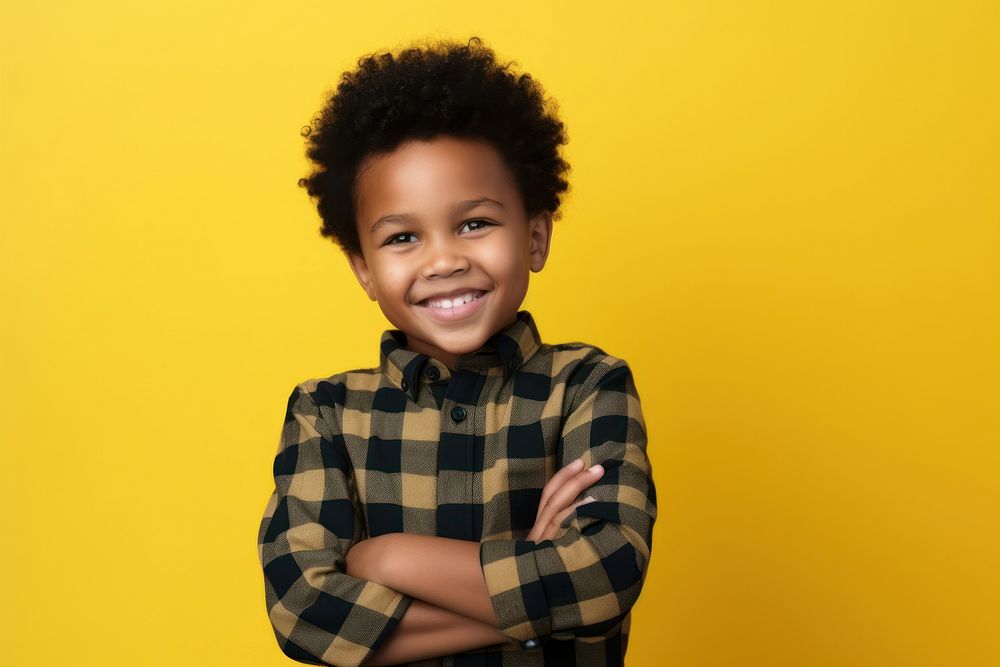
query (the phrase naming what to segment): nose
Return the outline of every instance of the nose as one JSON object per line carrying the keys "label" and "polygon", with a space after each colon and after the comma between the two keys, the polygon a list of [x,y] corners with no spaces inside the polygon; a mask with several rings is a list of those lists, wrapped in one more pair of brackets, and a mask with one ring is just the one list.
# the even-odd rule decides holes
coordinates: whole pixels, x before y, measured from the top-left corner
{"label": "nose", "polygon": [[463,272],[469,268],[469,260],[462,251],[453,243],[445,239],[426,245],[426,259],[423,270],[423,277],[428,279],[439,278],[446,278],[454,274]]}

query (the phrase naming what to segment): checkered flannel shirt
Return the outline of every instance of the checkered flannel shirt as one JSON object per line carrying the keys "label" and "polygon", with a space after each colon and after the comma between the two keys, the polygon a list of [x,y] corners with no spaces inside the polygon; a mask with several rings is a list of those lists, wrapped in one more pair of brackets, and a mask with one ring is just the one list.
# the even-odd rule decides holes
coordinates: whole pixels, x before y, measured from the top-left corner
{"label": "checkered flannel shirt", "polygon": [[[592,667],[624,664],[631,608],[640,594],[651,553],[656,498],[638,393],[628,363],[586,343],[542,344],[532,314],[522,309],[513,324],[493,335],[479,350],[461,356],[452,370],[434,358],[406,349],[404,332],[386,329],[380,340],[380,366],[300,382],[291,392],[273,468],[274,486],[259,527],[258,554],[263,570],[267,612],[281,650],[297,662],[357,667],[390,635],[414,598],[384,585],[345,574],[345,557],[353,543],[394,531],[479,541],[481,566],[501,632],[515,641],[409,664],[419,667],[573,665]],[[597,500],[578,507],[564,522],[559,536],[536,544],[525,538],[533,525],[543,486],[558,470],[578,457],[606,468],[602,477],[583,492]]]}

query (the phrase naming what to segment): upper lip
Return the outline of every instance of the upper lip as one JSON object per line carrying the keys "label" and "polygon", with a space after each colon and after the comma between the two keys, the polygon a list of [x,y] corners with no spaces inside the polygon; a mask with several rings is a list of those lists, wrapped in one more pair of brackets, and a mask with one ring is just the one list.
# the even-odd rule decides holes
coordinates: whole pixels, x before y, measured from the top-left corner
{"label": "upper lip", "polygon": [[420,303],[424,301],[447,298],[471,292],[484,292],[489,291],[488,289],[475,287],[465,287],[461,288],[457,288],[446,292],[441,292],[431,295],[425,297],[416,301],[416,303]]}

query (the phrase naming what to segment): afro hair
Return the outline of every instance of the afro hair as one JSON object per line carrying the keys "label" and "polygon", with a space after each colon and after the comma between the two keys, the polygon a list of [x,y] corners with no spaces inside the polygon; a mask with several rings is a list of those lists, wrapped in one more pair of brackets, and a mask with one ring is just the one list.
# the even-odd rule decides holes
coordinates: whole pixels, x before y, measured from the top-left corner
{"label": "afro hair", "polygon": [[311,173],[297,182],[315,202],[322,221],[321,236],[332,239],[342,250],[362,254],[356,226],[356,179],[359,167],[369,155],[390,152],[409,139],[429,139],[441,135],[488,141],[497,149],[516,180],[528,218],[547,210],[553,219],[559,219],[560,194],[570,189],[565,176],[570,166],[559,154],[559,146],[568,142],[563,124],[556,116],[557,103],[547,98],[541,85],[528,74],[510,71],[517,61],[499,64],[495,53],[474,36],[466,42],[439,41],[422,46],[412,44],[396,53],[381,51],[360,57],[357,70],[342,73],[339,85],[310,124],[301,128],[306,140],[306,154],[313,164]]}

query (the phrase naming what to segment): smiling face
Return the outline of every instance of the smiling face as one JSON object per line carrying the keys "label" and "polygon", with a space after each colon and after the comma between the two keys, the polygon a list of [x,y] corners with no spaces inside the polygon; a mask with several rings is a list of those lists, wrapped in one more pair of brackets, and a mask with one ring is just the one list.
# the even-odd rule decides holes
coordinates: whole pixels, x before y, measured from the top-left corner
{"label": "smiling face", "polygon": [[[478,349],[496,332],[514,323],[529,284],[529,273],[542,271],[549,251],[552,223],[548,211],[528,219],[516,182],[497,150],[487,142],[440,135],[430,140],[411,140],[390,153],[369,157],[358,173],[356,223],[363,254],[347,253],[351,268],[371,300],[375,300],[388,320],[408,337],[406,347],[437,359],[451,368],[460,355]],[[462,305],[441,298],[475,299]]]}

